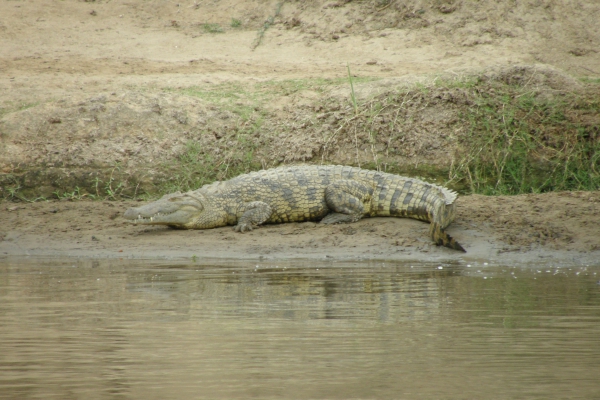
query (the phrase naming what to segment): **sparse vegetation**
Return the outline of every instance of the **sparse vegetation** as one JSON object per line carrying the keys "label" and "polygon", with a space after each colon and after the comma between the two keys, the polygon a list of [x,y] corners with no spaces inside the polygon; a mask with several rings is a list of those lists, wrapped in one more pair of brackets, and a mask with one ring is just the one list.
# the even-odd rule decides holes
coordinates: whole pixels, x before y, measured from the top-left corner
{"label": "sparse vegetation", "polygon": [[93,198],[86,193],[82,193],[82,190],[78,187],[80,186],[76,186],[74,190],[70,192],[62,191],[58,190],[53,193],[57,199],[76,200],[81,200],[87,197]]}
{"label": "sparse vegetation", "polygon": [[[114,200],[124,195],[124,190],[127,186],[124,181],[118,180],[114,177],[116,171],[118,172],[120,169],[120,165],[116,164],[111,171],[109,179],[105,183],[104,190],[108,199]],[[137,192],[137,188],[133,195],[135,199]]]}
{"label": "sparse vegetation", "polygon": [[12,102],[4,102],[0,107],[0,118],[9,113],[21,111],[37,106],[40,102],[22,102],[18,103]]}
{"label": "sparse vegetation", "polygon": [[278,2],[275,8],[273,15],[269,16],[262,26],[259,30],[256,38],[252,45],[252,50],[255,50],[261,43],[266,32],[273,24],[276,18],[279,16],[285,0],[281,0],[283,1]]}
{"label": "sparse vegetation", "polygon": [[204,23],[202,26],[205,32],[210,33],[223,33],[224,31],[220,24],[214,23]]}
{"label": "sparse vegetation", "polygon": [[9,183],[4,187],[0,187],[0,192],[2,199],[12,201],[32,202],[43,201],[47,201],[46,197],[42,196],[32,197],[28,197],[23,194],[21,182],[17,179],[13,177],[9,177],[9,179],[6,179],[4,183]]}
{"label": "sparse vegetation", "polygon": [[238,145],[231,148],[225,155],[217,157],[204,151],[199,143],[192,141],[187,142],[185,148],[174,161],[165,164],[163,168],[169,171],[170,178],[158,188],[163,193],[194,190],[206,184],[219,180],[225,180],[241,174],[260,169],[261,165],[256,163],[253,156],[253,148],[244,143],[244,137],[240,135]]}
{"label": "sparse vegetation", "polygon": [[349,64],[347,64],[348,80],[350,85],[351,93],[351,99],[355,114],[358,114],[358,107],[356,97],[355,95],[353,81],[351,73]]}
{"label": "sparse vegetation", "polygon": [[581,81],[587,83],[596,84],[600,84],[600,78],[583,77],[582,79],[581,77]]}
{"label": "sparse vegetation", "polygon": [[[448,120],[463,134],[457,135],[458,147],[446,138],[440,137],[432,145],[456,148],[455,160],[450,169],[436,167],[432,165],[415,166],[411,172],[453,187],[465,193],[498,194],[534,193],[561,190],[597,190],[600,186],[600,87],[594,86],[582,92],[551,94],[524,86],[467,78],[463,80],[437,81],[432,85],[418,84],[414,87],[388,92],[357,105],[355,96],[351,94],[351,107],[355,112],[346,116],[326,140],[320,162],[326,162],[332,149],[338,147],[341,141],[353,142],[356,165],[396,173],[409,173],[411,167],[397,165],[397,155],[407,152],[399,144],[405,141],[404,125],[417,115],[414,111],[407,113],[406,106],[428,108],[439,102],[446,103],[447,110],[454,110],[458,118]],[[370,154],[371,161],[365,161],[365,151]],[[449,179],[439,181],[446,173]]]}
{"label": "sparse vegetation", "polygon": [[[347,78],[328,79],[324,78],[313,78],[311,79],[299,79],[273,80],[250,84],[242,84],[237,82],[221,84],[209,87],[203,86],[195,86],[184,88],[170,89],[172,91],[199,98],[235,113],[243,117],[266,108],[266,104],[274,99],[295,94],[302,91],[307,90],[323,93],[348,82]],[[351,81],[361,83],[377,80],[377,78],[367,77],[353,77]]]}
{"label": "sparse vegetation", "polygon": [[[469,123],[469,131],[462,137],[458,163],[453,168],[453,178],[467,182],[472,193],[493,194],[506,194],[533,193],[563,190],[595,190],[600,188],[600,131],[598,127],[600,120],[600,91],[596,88],[587,93],[567,93],[551,96],[537,94],[527,88],[496,83],[475,88],[472,92],[475,103],[461,114]],[[584,116],[596,121],[590,124]]]}
{"label": "sparse vegetation", "polygon": [[[585,90],[563,92],[486,78],[434,79],[431,83],[391,88],[383,84],[363,85],[375,78],[353,76],[347,66],[347,76],[334,79],[294,79],[248,83],[233,82],[215,85],[171,88],[168,92],[202,99],[214,121],[194,122],[195,102],[187,102],[191,108],[161,108],[160,116],[167,122],[172,118],[174,125],[166,125],[153,129],[154,138],[169,144],[167,156],[152,166],[151,179],[134,177],[119,164],[89,176],[73,176],[67,180],[54,175],[40,175],[39,179],[60,183],[53,188],[55,197],[75,199],[84,198],[108,199],[131,198],[180,190],[187,191],[217,180],[223,180],[251,171],[292,162],[341,163],[416,177],[447,185],[464,193],[512,194],[561,190],[594,190],[600,188],[600,149],[598,128],[600,119],[600,86],[593,82],[585,83]],[[23,187],[18,181],[3,183],[2,198],[27,201],[39,195],[34,186]],[[272,108],[283,100],[290,106]],[[23,182],[31,182],[30,174]]]}

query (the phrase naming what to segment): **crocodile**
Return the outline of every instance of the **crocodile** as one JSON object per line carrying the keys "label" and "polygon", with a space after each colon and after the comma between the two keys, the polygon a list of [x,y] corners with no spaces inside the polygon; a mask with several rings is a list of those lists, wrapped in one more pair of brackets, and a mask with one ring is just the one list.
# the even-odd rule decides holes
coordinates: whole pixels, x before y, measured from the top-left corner
{"label": "crocodile", "polygon": [[139,207],[128,208],[123,217],[133,223],[163,225],[181,229],[207,229],[230,225],[238,232],[250,231],[261,224],[310,221],[320,221],[327,224],[356,222],[364,217],[406,217],[430,222],[429,234],[432,240],[438,245],[465,252],[464,248],[443,230],[454,220],[457,193],[447,188],[415,179],[383,172],[361,169],[356,167],[325,165],[297,165],[281,167],[244,174],[223,182],[219,181],[185,193],[178,192],[165,195],[161,199]]}

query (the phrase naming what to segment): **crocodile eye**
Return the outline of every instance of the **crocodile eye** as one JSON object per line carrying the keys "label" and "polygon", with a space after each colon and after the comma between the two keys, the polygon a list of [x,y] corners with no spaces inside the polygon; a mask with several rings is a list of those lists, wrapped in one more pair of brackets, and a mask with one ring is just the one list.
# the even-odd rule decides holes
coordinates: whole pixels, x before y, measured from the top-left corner
{"label": "crocodile eye", "polygon": [[168,199],[171,202],[177,202],[181,200],[182,200],[182,198],[178,196],[179,197],[172,197]]}
{"label": "crocodile eye", "polygon": [[166,194],[160,199],[163,200],[172,200],[174,198],[179,197],[181,196],[181,192],[178,191],[178,192],[167,194]]}

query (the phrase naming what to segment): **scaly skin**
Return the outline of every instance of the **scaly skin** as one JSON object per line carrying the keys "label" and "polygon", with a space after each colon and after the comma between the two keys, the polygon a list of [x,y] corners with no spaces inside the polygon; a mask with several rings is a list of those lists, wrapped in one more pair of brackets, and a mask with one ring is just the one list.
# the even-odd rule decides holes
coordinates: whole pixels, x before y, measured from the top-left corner
{"label": "scaly skin", "polygon": [[173,193],[147,205],[127,210],[123,217],[135,223],[146,224],[160,224],[182,229],[207,229],[233,224],[236,231],[244,232],[264,223],[275,223],[313,221],[332,223],[355,222],[364,217],[388,216],[412,218],[430,222],[430,235],[434,243],[465,252],[460,244],[443,231],[454,220],[454,204],[457,194],[449,189],[419,180],[386,173],[344,166],[318,166],[302,165],[282,167],[245,174],[224,182],[217,182],[186,193]]}

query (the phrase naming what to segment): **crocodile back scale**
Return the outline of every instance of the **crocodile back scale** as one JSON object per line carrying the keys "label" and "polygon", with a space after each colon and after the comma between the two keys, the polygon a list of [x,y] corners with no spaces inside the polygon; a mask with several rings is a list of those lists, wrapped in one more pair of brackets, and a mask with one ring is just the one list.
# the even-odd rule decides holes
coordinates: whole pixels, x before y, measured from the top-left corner
{"label": "crocodile back scale", "polygon": [[320,221],[325,224],[355,222],[365,217],[407,217],[430,222],[430,237],[436,244],[465,252],[461,246],[443,230],[454,220],[457,194],[447,188],[415,179],[387,173],[345,166],[324,166],[298,165],[277,168],[244,174],[227,181],[217,182],[186,193],[178,192],[166,195],[154,202],[127,210],[124,215],[125,219],[142,224],[160,224],[182,229],[205,229],[234,224],[236,231],[243,232],[252,230],[256,226],[266,223],[277,223],[311,221]]}

